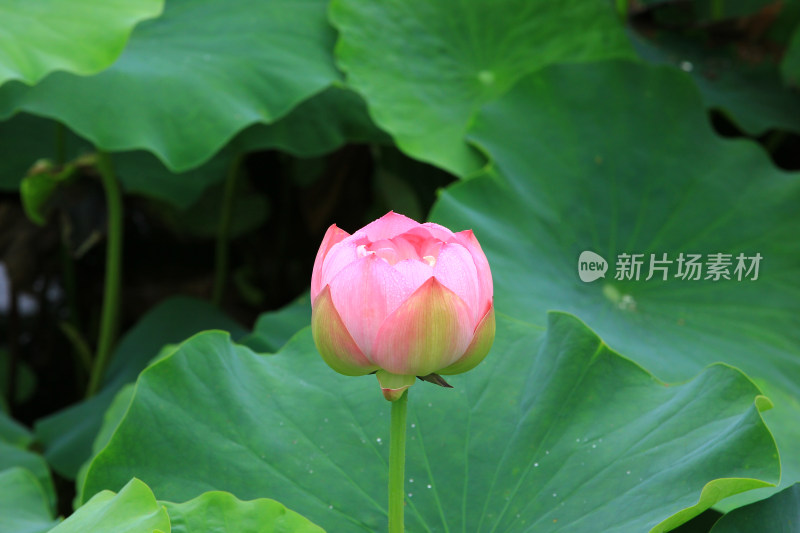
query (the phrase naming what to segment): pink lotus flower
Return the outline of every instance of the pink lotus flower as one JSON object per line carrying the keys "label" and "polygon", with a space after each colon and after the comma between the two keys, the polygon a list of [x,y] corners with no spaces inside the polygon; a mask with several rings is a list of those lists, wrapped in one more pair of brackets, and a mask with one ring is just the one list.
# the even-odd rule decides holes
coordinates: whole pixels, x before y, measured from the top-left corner
{"label": "pink lotus flower", "polygon": [[482,361],[490,349],[495,333],[492,277],[487,259],[471,230],[454,233],[441,225],[430,223],[420,224],[402,215],[391,212],[351,235],[334,225],[328,229],[316,257],[311,282],[312,330],[316,345],[325,362],[340,374],[355,376],[376,372],[384,394],[391,401],[399,398],[418,376],[458,374],[470,370]]}

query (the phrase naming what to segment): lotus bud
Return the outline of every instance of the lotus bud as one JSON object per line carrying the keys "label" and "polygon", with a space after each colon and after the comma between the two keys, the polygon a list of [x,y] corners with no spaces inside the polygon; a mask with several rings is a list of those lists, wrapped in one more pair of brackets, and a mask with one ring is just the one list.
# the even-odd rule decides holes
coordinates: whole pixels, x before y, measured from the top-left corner
{"label": "lotus bud", "polygon": [[492,277],[487,259],[471,230],[455,233],[440,225],[432,223],[421,224],[402,215],[391,212],[350,235],[333,224],[327,231],[316,257],[311,280],[312,332],[318,350],[327,364],[341,374],[355,376],[376,373],[384,396],[391,401],[398,399],[417,377],[447,386],[441,375],[458,374],[472,369],[485,358],[493,342],[495,331]]}

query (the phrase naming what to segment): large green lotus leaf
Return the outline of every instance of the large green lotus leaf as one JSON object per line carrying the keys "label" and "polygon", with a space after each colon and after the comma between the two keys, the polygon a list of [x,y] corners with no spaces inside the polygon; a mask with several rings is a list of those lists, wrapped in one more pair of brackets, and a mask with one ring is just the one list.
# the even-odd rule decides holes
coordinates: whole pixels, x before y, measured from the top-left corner
{"label": "large green lotus leaf", "polygon": [[35,475],[25,468],[15,467],[0,471],[0,533],[42,533],[51,529],[55,524],[50,506],[49,497]]}
{"label": "large green lotus leaf", "polygon": [[[448,188],[434,208],[431,219],[457,229],[473,228],[493,267],[497,310],[544,324],[546,310],[562,309],[578,314],[611,345],[667,380],[686,379],[711,362],[724,361],[745,370],[776,405],[766,418],[783,452],[784,484],[800,479],[800,402],[800,216],[800,179],[775,169],[759,146],[744,140],[722,140],[710,130],[700,98],[689,79],[668,68],[621,62],[552,68],[521,82],[510,94],[481,111],[471,138],[495,160],[500,179],[483,178]],[[667,282],[660,271],[648,282],[649,253],[676,261],[679,253],[722,254],[762,255],[758,279],[737,280],[732,262],[730,280],[684,280],[676,277],[677,263],[671,263]],[[583,250],[597,253],[610,263],[605,278],[586,284],[578,277],[578,259]],[[622,253],[647,253],[640,280],[615,280],[616,257]],[[603,106],[597,106],[596,94],[605,94]]]}
{"label": "large green lotus leaf", "polygon": [[157,158],[146,152],[130,152],[115,154],[114,160],[119,176],[127,191],[161,199],[181,209],[186,209],[200,199],[203,192],[224,179],[236,155],[266,149],[278,149],[300,157],[310,157],[326,154],[349,142],[387,142],[388,137],[373,124],[367,113],[363,99],[354,91],[339,87],[330,87],[293,108],[289,114],[270,124],[259,123],[248,127],[239,133],[214,157],[202,165],[182,173],[172,173]]}
{"label": "large green lotus leaf", "polygon": [[150,311],[123,337],[113,355],[105,376],[104,386],[97,395],[38,421],[35,428],[37,438],[43,443],[45,456],[53,468],[65,477],[74,478],[83,462],[90,457],[92,443],[102,423],[104,413],[118,392],[125,384],[133,382],[138,374],[165,344],[178,342],[204,329],[215,328],[226,329],[236,338],[246,333],[243,328],[208,302],[191,298],[177,297],[165,301]]}
{"label": "large green lotus leaf", "polygon": [[47,498],[48,503],[51,509],[55,507],[56,499],[55,490],[49,468],[46,462],[42,456],[34,452],[22,449],[2,441],[0,441],[0,471],[20,467],[25,469],[34,475]]}
{"label": "large green lotus leaf", "polygon": [[101,491],[58,526],[51,530],[51,533],[84,533],[88,531],[95,533],[151,533],[157,531],[170,533],[170,520],[165,508],[158,503],[149,487],[139,479],[132,479],[116,494],[110,491]]}
{"label": "large green lotus leaf", "polygon": [[[93,445],[93,454],[98,453],[102,448],[106,446],[114,432],[118,426],[130,404],[134,391],[135,383],[131,383],[122,387],[115,396],[113,400],[104,414],[103,423],[95,438]],[[167,345],[157,357],[161,357],[165,351],[169,353],[175,349],[177,345]]]}
{"label": "large green lotus leaf", "polygon": [[[553,314],[546,335],[537,327],[500,316],[494,351],[475,371],[450,379],[456,389],[447,390],[420,382],[410,390],[406,498],[408,531],[627,531],[668,530],[726,495],[777,481],[779,469],[776,447],[759,414],[758,390],[740,371],[721,365],[710,367],[689,383],[668,387],[635,364],[608,349],[587,327],[571,315]],[[350,378],[336,374],[316,354],[308,327],[274,356],[258,355],[216,331],[199,334],[141,374],[128,410],[105,448],[92,460],[85,482],[84,497],[106,488],[116,489],[134,475],[146,481],[161,500],[182,501],[210,490],[224,490],[244,499],[272,497],[331,531],[375,531],[385,528],[389,409],[373,376]]]}
{"label": "large green lotus leaf", "polygon": [[[645,38],[631,31],[631,39],[640,55],[646,60],[657,64],[666,63],[689,73],[699,88],[708,107],[720,110],[749,135],[761,135],[772,129],[781,129],[800,133],[800,95],[785,85],[776,62],[767,57],[752,60],[735,47],[714,47],[703,39],[670,34],[666,32],[654,33]],[[784,74],[787,75],[786,66],[784,62]]]}
{"label": "large green lotus leaf", "polygon": [[4,22],[0,28],[0,85],[10,80],[19,80],[31,85],[37,83],[50,72],[61,70],[83,75],[96,73],[108,67],[121,53],[134,26],[141,21],[159,16],[163,8],[164,0],[111,0],[100,3],[94,0],[41,0],[34,2],[14,0],[1,0],[0,5],[0,19]]}
{"label": "large green lotus leaf", "polygon": [[733,510],[722,517],[711,529],[711,533],[748,533],[757,532],[784,533],[800,533],[800,484],[794,484],[767,499]]}
{"label": "large green lotus leaf", "polygon": [[170,518],[173,533],[230,533],[253,532],[298,533],[325,533],[322,529],[276,501],[268,499],[260,499],[249,501],[241,501],[229,493],[216,491],[207,493],[184,503],[161,502],[165,505]]}
{"label": "large green lotus leaf", "polygon": [[[157,157],[143,150],[121,152],[113,154],[113,167],[126,192],[162,200],[179,209],[187,209],[201,198],[203,192],[224,179],[236,155],[264,149],[279,149],[301,157],[319,156],[337,149],[347,142],[388,142],[388,136],[377,128],[370,119],[363,99],[355,92],[346,88],[333,86],[301,103],[287,115],[271,124],[255,124],[241,131],[215,156],[201,165],[184,172],[176,173],[169,170]],[[42,158],[54,159],[56,147],[56,123],[51,120],[21,112],[13,118],[0,123],[0,142],[4,156],[0,162],[0,190],[16,190],[33,163]],[[91,143],[66,130],[63,137],[65,155],[69,160],[92,150]]]}
{"label": "large green lotus leaf", "polygon": [[248,127],[239,133],[214,157],[202,165],[182,173],[173,173],[151,154],[140,151],[115,154],[114,161],[119,177],[127,191],[164,200],[181,209],[185,209],[196,203],[209,188],[224,179],[236,155],[266,149],[278,149],[300,157],[312,157],[331,152],[348,142],[386,142],[388,137],[373,124],[368,115],[363,99],[354,91],[340,87],[330,87],[294,107],[289,114],[270,124],[259,123]]}
{"label": "large green lotus leaf", "polygon": [[340,76],[334,65],[332,51],[335,35],[326,18],[327,1],[272,0],[254,3],[246,0],[235,0],[221,3],[211,0],[182,0],[168,3],[161,17],[141,24],[135,30],[125,51],[111,67],[94,76],[84,77],[55,72],[32,89],[14,81],[0,88],[0,118],[19,110],[57,119],[107,152],[145,149],[154,153],[174,171],[186,170],[208,159],[239,131],[251,124],[260,122],[271,123],[289,112],[294,106],[338,80]]}
{"label": "large green lotus leaf", "polygon": [[479,0],[455,3],[442,0],[396,0],[377,2],[366,0],[333,0],[330,10],[331,20],[341,33],[336,52],[339,65],[346,71],[349,84],[364,95],[374,121],[394,137],[398,146],[412,156],[441,166],[459,175],[465,175],[482,165],[483,159],[463,141],[467,126],[479,106],[503,93],[524,75],[551,63],[589,61],[612,57],[628,57],[632,52],[620,20],[610,2],[526,0]]}

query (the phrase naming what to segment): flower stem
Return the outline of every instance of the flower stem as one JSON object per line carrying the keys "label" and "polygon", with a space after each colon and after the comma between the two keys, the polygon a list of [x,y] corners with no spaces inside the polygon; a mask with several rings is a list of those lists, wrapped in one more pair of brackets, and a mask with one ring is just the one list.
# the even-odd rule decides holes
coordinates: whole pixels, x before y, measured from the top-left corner
{"label": "flower stem", "polygon": [[97,350],[94,361],[87,390],[87,397],[94,395],[98,390],[116,337],[120,300],[122,257],[123,225],[123,216],[122,195],[120,186],[113,172],[110,159],[107,153],[98,150],[97,157],[97,166],[105,192],[107,207],[107,238],[104,293],[101,319]]}
{"label": "flower stem", "polygon": [[221,306],[228,274],[228,251],[230,227],[236,188],[236,183],[242,158],[239,154],[232,162],[225,182],[220,219],[218,228],[215,255],[215,274],[212,298],[213,305]]}
{"label": "flower stem", "polygon": [[389,484],[388,488],[389,500],[389,533],[404,533],[404,488],[407,403],[408,390],[396,401],[392,402],[391,413],[389,469]]}

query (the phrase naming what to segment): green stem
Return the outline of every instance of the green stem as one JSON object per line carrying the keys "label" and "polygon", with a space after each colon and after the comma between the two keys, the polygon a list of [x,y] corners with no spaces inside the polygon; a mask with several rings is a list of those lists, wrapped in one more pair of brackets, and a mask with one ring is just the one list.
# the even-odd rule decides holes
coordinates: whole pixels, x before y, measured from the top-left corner
{"label": "green stem", "polygon": [[58,324],[60,329],[70,343],[77,359],[84,374],[92,370],[92,358],[91,349],[79,330],[70,322],[63,321]]}
{"label": "green stem", "polygon": [[105,192],[107,207],[107,238],[105,280],[103,304],[97,350],[94,361],[87,390],[87,397],[94,395],[98,390],[103,375],[116,337],[120,299],[123,232],[123,211],[121,190],[112,168],[110,157],[105,152],[97,151],[97,165]]}
{"label": "green stem", "polygon": [[407,389],[397,401],[392,402],[391,413],[389,469],[389,484],[388,488],[389,500],[389,533],[404,533],[404,490],[406,425],[408,393]]}
{"label": "green stem", "polygon": [[230,229],[237,179],[242,157],[237,155],[232,162],[226,179],[217,237],[215,257],[215,276],[212,297],[213,304],[217,306],[221,305],[228,274],[228,250]]}

